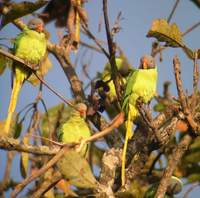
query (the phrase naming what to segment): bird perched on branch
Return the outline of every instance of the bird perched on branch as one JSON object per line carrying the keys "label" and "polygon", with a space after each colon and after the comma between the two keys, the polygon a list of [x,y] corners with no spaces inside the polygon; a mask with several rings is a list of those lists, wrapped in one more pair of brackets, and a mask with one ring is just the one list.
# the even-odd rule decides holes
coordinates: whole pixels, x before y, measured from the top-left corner
{"label": "bird perched on branch", "polygon": [[[13,52],[15,56],[22,59],[26,62],[34,66],[39,66],[45,56],[46,53],[47,43],[45,35],[43,32],[44,27],[43,23],[41,19],[36,18],[29,21],[28,26],[24,28],[22,33],[19,34],[16,38],[14,43]],[[5,124],[4,133],[8,135],[10,128],[11,124],[12,116],[15,110],[17,102],[17,99],[21,88],[24,82],[30,75],[32,71],[31,69],[17,62],[14,62],[12,68],[14,75],[13,85],[8,112],[7,118]]]}
{"label": "bird perched on branch", "polygon": [[[91,136],[90,130],[85,120],[86,116],[87,106],[83,103],[79,103],[75,105],[75,109],[70,107],[68,107],[72,109],[71,110],[67,119],[63,125],[61,127],[58,133],[58,138],[60,142],[65,143],[78,143],[83,139],[87,138]],[[87,149],[87,144],[86,144],[81,148],[80,153],[83,157],[86,153]]]}
{"label": "bird perched on branch", "polygon": [[125,114],[125,118],[126,120],[125,124],[126,128],[126,132],[124,145],[122,157],[122,173],[121,171],[122,185],[126,184],[125,183],[125,169],[126,153],[128,141],[133,136],[132,129],[133,125],[133,121],[137,118],[138,114],[139,114],[136,105],[137,100],[140,98],[142,99],[144,103],[148,103],[156,94],[157,76],[157,70],[155,61],[153,57],[148,55],[144,55],[140,60],[140,64],[139,68],[135,70],[130,74],[126,85],[125,92],[123,100],[122,109]]}

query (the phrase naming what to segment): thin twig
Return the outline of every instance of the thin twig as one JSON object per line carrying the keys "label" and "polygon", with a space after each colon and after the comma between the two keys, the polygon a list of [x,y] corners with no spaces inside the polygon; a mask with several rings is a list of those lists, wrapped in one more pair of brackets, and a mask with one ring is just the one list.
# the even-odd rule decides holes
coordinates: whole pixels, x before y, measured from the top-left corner
{"label": "thin twig", "polygon": [[107,135],[112,132],[112,131],[120,126],[124,121],[124,113],[122,113],[118,114],[112,121],[111,124],[107,126],[104,130],[101,131],[96,133],[88,138],[84,139],[81,140],[80,145],[78,149],[78,150],[82,150],[81,149],[83,146],[84,145],[89,142],[95,141],[105,136],[106,135]]}
{"label": "thin twig", "polygon": [[43,197],[42,196],[42,195],[57,184],[62,178],[62,176],[58,171],[54,171],[53,175],[52,173],[51,179],[47,179],[41,183],[41,184],[38,190],[37,190],[30,196],[33,198]]}
{"label": "thin twig", "polygon": [[171,155],[169,159],[167,167],[164,172],[160,182],[156,193],[155,198],[163,198],[167,190],[167,188],[170,182],[171,176],[172,176],[175,169],[177,165],[180,161],[183,155],[188,148],[188,147],[192,140],[192,137],[189,135],[185,135],[180,142],[176,147],[175,149]]}
{"label": "thin twig", "polygon": [[155,166],[155,165],[160,158],[162,156],[163,152],[159,152],[153,161],[150,168],[149,169],[149,170],[147,174],[150,175],[151,175],[153,170]]}
{"label": "thin twig", "polygon": [[173,60],[174,70],[176,82],[177,89],[180,101],[183,111],[184,115],[185,113],[185,117],[186,117],[188,122],[192,128],[194,132],[199,132],[200,130],[200,126],[198,126],[198,125],[194,120],[190,111],[190,109],[187,104],[186,97],[184,93],[182,84],[181,75],[180,62],[177,56],[175,56]]}
{"label": "thin twig", "polygon": [[182,34],[183,37],[192,31],[199,26],[200,26],[200,21],[196,23],[190,27],[184,32]]}
{"label": "thin twig", "polygon": [[107,38],[107,42],[109,50],[109,59],[111,66],[111,76],[113,80],[117,96],[118,101],[120,101],[121,95],[121,93],[120,80],[117,68],[115,57],[116,50],[116,46],[113,41],[112,35],[111,35],[109,22],[108,13],[107,4],[107,0],[103,0],[103,7],[104,19],[106,31]]}
{"label": "thin twig", "polygon": [[98,40],[92,33],[88,28],[89,27],[87,27],[84,25],[82,26],[84,30],[89,37],[90,38],[92,39],[101,50],[104,55],[109,59],[109,55],[107,51],[106,51]]}
{"label": "thin twig", "polygon": [[197,183],[193,183],[191,187],[187,190],[183,197],[184,198],[190,198],[188,196],[190,192],[192,192],[194,189],[195,188],[199,186],[200,184],[198,181]]}
{"label": "thin twig", "polygon": [[198,51],[195,51],[194,67],[193,70],[193,94],[197,94],[198,90],[199,75],[198,59]]}
{"label": "thin twig", "polygon": [[12,161],[14,157],[16,152],[7,152],[7,156],[6,167],[4,173],[3,179],[1,183],[0,181],[0,196],[2,191],[3,193],[9,185],[10,186],[9,184],[13,182],[12,181],[10,177],[10,173],[12,164]]}
{"label": "thin twig", "polygon": [[63,148],[59,150],[59,152],[40,169],[36,172],[35,172],[25,179],[19,184],[16,186],[11,194],[11,198],[15,198],[23,189],[23,188],[38,177],[42,175],[44,173],[56,163],[64,154],[65,153],[66,153],[68,149],[67,147],[63,147]]}
{"label": "thin twig", "polygon": [[173,15],[174,14],[179,2],[180,2],[180,0],[176,0],[176,1],[169,16],[167,20],[168,24],[169,23]]}
{"label": "thin twig", "polygon": [[100,53],[103,53],[101,49],[100,48],[93,45],[91,45],[83,41],[80,41],[80,45],[82,45],[82,46],[90,49]]}
{"label": "thin twig", "polygon": [[124,115],[125,114],[121,113],[117,115],[112,121],[110,125],[103,130],[99,132],[98,132],[95,134],[84,140],[85,142],[86,143],[97,140],[103,137],[111,132],[113,132],[111,131],[119,127],[124,121]]}

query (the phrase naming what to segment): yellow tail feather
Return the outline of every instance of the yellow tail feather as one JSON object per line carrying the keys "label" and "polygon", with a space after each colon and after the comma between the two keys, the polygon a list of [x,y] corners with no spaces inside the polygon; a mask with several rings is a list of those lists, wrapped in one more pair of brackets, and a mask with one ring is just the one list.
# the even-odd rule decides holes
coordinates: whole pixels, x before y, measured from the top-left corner
{"label": "yellow tail feather", "polygon": [[14,112],[16,107],[17,101],[21,87],[26,76],[26,73],[23,73],[20,69],[16,68],[16,75],[14,79],[13,87],[10,100],[10,104],[9,105],[7,118],[5,124],[4,133],[8,135],[10,130],[12,118]]}
{"label": "yellow tail feather", "polygon": [[133,134],[132,131],[132,126],[133,126],[131,118],[131,113],[129,110],[128,115],[128,120],[126,122],[126,132],[124,145],[123,150],[122,157],[122,161],[121,176],[122,186],[125,185],[125,168],[126,158],[126,154],[128,142],[129,138],[130,140]]}

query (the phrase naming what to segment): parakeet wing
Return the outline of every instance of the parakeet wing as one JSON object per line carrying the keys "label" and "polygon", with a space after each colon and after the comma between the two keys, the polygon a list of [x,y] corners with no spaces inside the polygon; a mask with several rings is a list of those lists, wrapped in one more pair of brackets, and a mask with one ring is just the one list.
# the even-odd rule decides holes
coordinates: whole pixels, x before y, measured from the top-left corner
{"label": "parakeet wing", "polygon": [[[64,143],[76,143],[80,142],[81,139],[87,138],[91,136],[90,130],[86,122],[83,117],[80,116],[79,112],[77,112],[74,110],[73,109],[71,114],[70,112],[70,116],[65,122],[62,126],[58,133],[58,140]],[[81,155],[85,155],[85,154],[87,150],[87,145],[83,145],[85,146],[80,150]]]}
{"label": "parakeet wing", "polygon": [[155,68],[152,69],[146,69],[148,70],[140,69],[136,70],[133,72],[132,73],[128,79],[127,85],[126,87],[122,109],[126,111],[127,110],[127,106],[130,102],[130,104],[135,106],[135,104],[138,98],[141,96],[146,104],[156,93],[157,75],[157,69]]}

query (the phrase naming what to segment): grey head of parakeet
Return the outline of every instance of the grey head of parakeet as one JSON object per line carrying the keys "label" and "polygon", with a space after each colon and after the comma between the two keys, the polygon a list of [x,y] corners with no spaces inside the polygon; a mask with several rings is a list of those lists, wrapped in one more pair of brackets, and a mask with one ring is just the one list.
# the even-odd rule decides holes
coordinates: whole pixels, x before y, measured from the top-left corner
{"label": "grey head of parakeet", "polygon": [[38,32],[43,32],[44,28],[44,23],[41,19],[37,18],[35,18],[31,19],[28,23],[28,28],[32,30],[34,30]]}
{"label": "grey head of parakeet", "polygon": [[150,55],[146,55],[142,56],[140,60],[140,64],[139,69],[154,69],[156,66],[156,62],[154,58]]}
{"label": "grey head of parakeet", "polygon": [[84,118],[85,119],[86,118],[87,110],[87,106],[83,103],[79,103],[75,105],[75,110],[79,112],[77,113],[80,113],[80,116]]}

